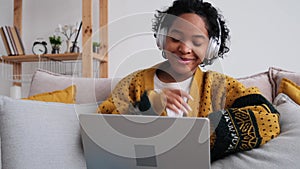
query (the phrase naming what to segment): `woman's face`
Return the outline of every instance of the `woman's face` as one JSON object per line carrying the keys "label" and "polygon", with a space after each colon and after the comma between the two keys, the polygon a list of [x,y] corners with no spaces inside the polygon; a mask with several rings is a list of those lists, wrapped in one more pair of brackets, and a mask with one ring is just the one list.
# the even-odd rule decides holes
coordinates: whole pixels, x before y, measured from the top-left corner
{"label": "woman's face", "polygon": [[188,14],[183,14],[176,18],[170,28],[169,28],[164,49],[166,54],[166,58],[167,58],[171,66],[173,73],[182,75],[187,74],[193,74],[198,66],[200,64],[201,64],[205,56],[205,55],[209,40],[208,33],[207,29],[206,29],[204,20],[196,14],[190,13],[186,13]]}

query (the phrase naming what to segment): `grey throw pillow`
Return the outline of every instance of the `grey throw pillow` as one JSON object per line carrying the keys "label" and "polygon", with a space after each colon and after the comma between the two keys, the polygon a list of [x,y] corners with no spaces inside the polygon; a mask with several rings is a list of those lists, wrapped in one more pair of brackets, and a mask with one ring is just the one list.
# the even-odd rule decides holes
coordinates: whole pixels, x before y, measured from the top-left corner
{"label": "grey throw pillow", "polygon": [[269,101],[271,102],[273,101],[272,92],[272,88],[268,73],[269,72],[261,72],[263,73],[258,73],[253,75],[240,78],[237,79],[237,80],[245,85],[245,87],[258,87],[263,96]]}
{"label": "grey throw pillow", "polygon": [[292,81],[298,85],[300,85],[300,72],[295,72],[287,70],[285,70],[280,68],[270,67],[269,70],[269,74],[271,82],[272,88],[273,88],[273,92],[272,94],[274,98],[277,96],[279,88],[280,83],[283,78],[286,78]]}
{"label": "grey throw pillow", "polygon": [[[4,96],[0,96],[0,128],[2,151],[2,167],[6,169],[57,169],[67,168],[70,169],[85,169],[86,165],[83,153],[80,132],[80,126],[76,110],[76,106],[72,104],[55,103],[23,100],[15,100]],[[85,112],[85,108],[90,109],[92,109],[88,106],[81,108],[79,108],[81,112]]]}

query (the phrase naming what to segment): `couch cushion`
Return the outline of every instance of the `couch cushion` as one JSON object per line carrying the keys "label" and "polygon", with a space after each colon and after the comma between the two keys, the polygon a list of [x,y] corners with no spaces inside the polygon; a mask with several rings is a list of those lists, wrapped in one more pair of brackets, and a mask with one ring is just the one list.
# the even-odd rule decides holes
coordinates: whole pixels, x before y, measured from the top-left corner
{"label": "couch cushion", "polygon": [[282,78],[286,78],[292,81],[298,85],[300,85],[300,71],[299,73],[282,69],[280,68],[270,67],[269,70],[269,74],[271,82],[271,83],[273,89],[272,94],[273,98],[275,98],[278,92],[280,83],[282,79]]}
{"label": "couch cushion", "polygon": [[265,98],[271,102],[273,101],[272,92],[272,88],[268,73],[268,71],[260,73],[258,73],[253,75],[240,78],[236,79],[238,80],[242,83],[247,87],[251,87],[255,86],[259,88],[262,94]]}
{"label": "couch cushion", "polygon": [[286,78],[283,78],[280,84],[279,88],[278,93],[283,93],[290,97],[293,101],[300,105],[300,86],[299,86],[292,81]]}
{"label": "couch cushion", "polygon": [[38,69],[34,74],[31,83],[29,92],[29,96],[47,92],[51,92],[55,90],[61,90],[75,83],[77,90],[76,99],[76,103],[80,104],[85,103],[94,103],[105,100],[109,95],[111,91],[116,84],[120,80],[117,78],[83,78],[66,76],[54,73],[44,70]]}
{"label": "couch cushion", "polygon": [[53,102],[57,102],[73,104],[75,103],[76,93],[76,86],[74,85],[72,85],[66,88],[67,89],[53,91],[51,92],[42,93],[31,96],[27,98],[23,98],[23,100],[34,100],[38,101]]}
{"label": "couch cushion", "polygon": [[49,102],[45,102],[26,100],[17,100],[4,96],[0,96],[0,127],[2,154],[2,168],[10,169],[11,168],[18,169],[23,168],[38,169],[42,168],[45,169],[64,168],[81,169],[86,168],[82,147],[80,133],[80,127],[77,115],[78,112],[91,113],[96,112],[97,105],[91,104],[84,104],[84,106],[78,105]]}
{"label": "couch cushion", "polygon": [[277,109],[280,113],[280,118],[281,132],[279,136],[271,140],[264,145],[258,148],[252,150],[231,155],[223,159],[217,161],[212,164],[212,169],[241,169],[239,168],[248,169],[258,168],[263,169],[280,169],[284,168],[293,169],[298,169],[299,167],[300,156],[299,155],[300,150],[300,146],[298,146],[300,138],[300,106],[294,102],[286,95],[281,93],[275,98],[274,103]]}

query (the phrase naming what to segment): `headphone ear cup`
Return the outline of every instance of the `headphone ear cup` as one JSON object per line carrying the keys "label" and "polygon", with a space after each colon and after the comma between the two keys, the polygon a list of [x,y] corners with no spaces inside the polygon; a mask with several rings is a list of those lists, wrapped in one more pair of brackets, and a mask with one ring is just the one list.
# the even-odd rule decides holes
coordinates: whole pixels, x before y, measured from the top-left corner
{"label": "headphone ear cup", "polygon": [[157,36],[156,38],[156,42],[159,49],[162,50],[164,49],[164,47],[166,39],[167,29],[165,28],[163,28],[159,30],[156,36]]}
{"label": "headphone ear cup", "polygon": [[203,62],[205,65],[210,64],[211,64],[214,59],[218,57],[218,53],[220,48],[220,44],[218,42],[215,38],[210,38],[210,39],[207,49],[205,57]]}

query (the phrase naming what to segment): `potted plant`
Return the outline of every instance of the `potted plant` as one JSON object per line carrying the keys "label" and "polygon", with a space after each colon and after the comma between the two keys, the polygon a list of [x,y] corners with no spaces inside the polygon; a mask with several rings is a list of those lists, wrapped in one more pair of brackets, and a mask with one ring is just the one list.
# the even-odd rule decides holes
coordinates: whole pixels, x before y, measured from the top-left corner
{"label": "potted plant", "polygon": [[59,53],[62,42],[61,38],[62,37],[58,36],[52,35],[54,36],[50,36],[49,39],[50,43],[52,47],[52,54],[56,54]]}

